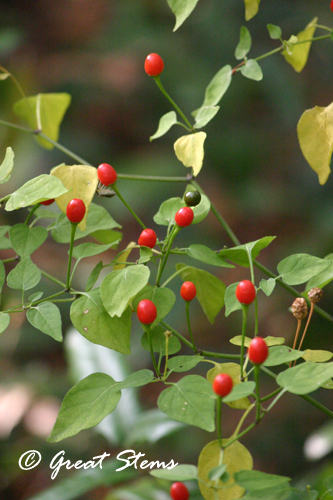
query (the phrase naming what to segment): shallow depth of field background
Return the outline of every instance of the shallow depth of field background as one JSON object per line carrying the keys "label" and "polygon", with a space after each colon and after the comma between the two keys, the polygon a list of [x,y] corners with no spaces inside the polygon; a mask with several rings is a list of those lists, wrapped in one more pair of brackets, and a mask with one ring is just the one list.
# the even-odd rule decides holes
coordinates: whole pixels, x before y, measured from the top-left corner
{"label": "shallow depth of field background", "polygon": [[[72,103],[64,118],[59,141],[96,167],[103,162],[111,163],[120,173],[185,176],[188,172],[173,154],[173,143],[184,131],[175,127],[164,137],[150,143],[149,138],[156,130],[160,116],[172,108],[143,69],[144,58],[151,52],[160,53],[166,66],[161,81],[187,115],[201,105],[205,87],[216,72],[226,64],[237,65],[234,55],[241,25],[245,24],[243,0],[201,0],[192,15],[177,32],[173,33],[174,18],[165,0],[65,0],[7,1],[1,0],[0,64],[14,73],[28,96],[43,92],[69,92],[72,96]],[[278,238],[260,255],[260,261],[275,272],[278,261],[293,253],[308,253],[322,257],[333,251],[332,222],[332,176],[324,187],[319,185],[316,175],[305,162],[298,145],[296,126],[303,111],[316,106],[327,106],[333,100],[333,44],[329,40],[313,43],[307,66],[299,76],[279,53],[260,62],[265,78],[260,82],[250,81],[237,74],[222,101],[219,113],[206,128],[205,161],[198,180],[210,198],[226,219],[242,243],[273,234]],[[88,460],[106,450],[113,456],[125,449],[121,436],[114,445],[92,428],[56,445],[45,442],[63,397],[74,381],[63,345],[33,329],[21,314],[14,314],[9,329],[0,337],[0,497],[5,500],[23,500],[73,473],[62,470],[52,484],[48,464],[56,452],[65,449],[67,458]],[[298,397],[285,396],[254,431],[241,440],[253,454],[256,469],[302,479],[307,473],[316,476],[331,467],[331,454],[314,464],[303,456],[303,442],[309,434],[327,421],[326,417]],[[256,57],[278,46],[268,35],[266,23],[281,25],[285,39],[301,30],[317,15],[321,24],[333,26],[333,17],[328,1],[262,0],[259,14],[246,25],[254,38],[250,57]],[[14,190],[28,180],[63,162],[69,165],[75,163],[59,151],[42,150],[29,134],[0,126],[0,161],[9,145],[15,151],[15,166],[10,183],[1,186],[1,197]],[[155,224],[152,219],[162,201],[173,196],[182,196],[184,184],[119,181],[119,188],[146,224],[163,237],[164,228]],[[154,444],[140,444],[134,449],[146,453],[150,460],[173,459],[181,463],[195,463],[202,447],[216,436],[194,428],[188,428]],[[241,313],[235,313],[226,319],[223,310],[210,326],[197,303],[192,309],[192,327],[199,346],[209,350],[238,352],[227,340],[241,332]],[[269,299],[259,295],[260,335],[284,336],[291,345],[297,322],[288,311],[293,299],[288,293],[277,288]],[[192,243],[208,244],[213,250],[233,245],[211,213],[202,223],[183,231],[177,244],[180,248]],[[60,246],[50,239],[32,258],[43,269],[63,278],[66,274],[67,245]],[[124,228],[120,250],[140,235],[140,227],[116,198],[98,200]],[[310,327],[304,347],[333,349],[332,324],[316,318]],[[9,79],[0,83],[0,119],[21,123],[12,111],[12,104],[21,97]],[[148,355],[140,346],[141,328],[136,322],[133,331],[133,355],[119,357],[130,369],[151,368]],[[43,454],[43,464],[30,472],[20,471],[17,463],[21,453],[35,448]],[[248,268],[216,269],[206,267],[228,284],[250,277]],[[154,384],[142,389],[138,398],[143,409],[154,408],[161,388]],[[180,298],[167,321],[186,336],[185,308]],[[80,264],[74,286],[84,287],[87,276],[98,261],[98,257]],[[231,435],[241,411],[225,409],[224,435]],[[6,212],[1,209],[1,224],[23,221],[26,216],[24,211]],[[17,298],[14,291],[4,287],[2,306],[7,309]],[[322,305],[329,313],[332,309],[333,287],[328,285]],[[332,392],[321,390],[314,396],[332,409]],[[108,488],[99,488],[82,499],[104,499],[108,493]],[[63,334],[70,328],[68,308],[63,307]],[[48,295],[55,290],[49,282],[42,281]],[[166,272],[171,274],[177,261],[173,256]],[[172,287],[177,294],[181,283],[180,279],[172,281]],[[203,375],[210,365],[202,364],[197,372]],[[115,253],[101,255],[105,263]],[[2,258],[13,256],[9,251],[1,251]],[[81,357],[78,353],[74,360],[79,366]],[[266,393],[273,387],[267,379]],[[257,271],[258,282],[263,276]]]}

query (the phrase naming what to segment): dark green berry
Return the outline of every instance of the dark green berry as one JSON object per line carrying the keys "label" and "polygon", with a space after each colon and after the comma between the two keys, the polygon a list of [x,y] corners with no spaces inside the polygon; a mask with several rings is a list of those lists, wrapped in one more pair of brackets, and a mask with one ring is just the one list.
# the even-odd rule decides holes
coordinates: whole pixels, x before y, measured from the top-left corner
{"label": "dark green berry", "polygon": [[184,196],[184,200],[186,204],[186,205],[191,207],[196,206],[200,203],[201,199],[201,194],[197,191],[188,191]]}

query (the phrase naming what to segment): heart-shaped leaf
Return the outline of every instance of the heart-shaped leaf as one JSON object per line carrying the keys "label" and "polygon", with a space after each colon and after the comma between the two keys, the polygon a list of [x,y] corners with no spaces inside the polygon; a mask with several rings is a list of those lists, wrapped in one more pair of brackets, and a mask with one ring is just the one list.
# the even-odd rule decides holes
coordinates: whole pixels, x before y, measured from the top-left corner
{"label": "heart-shaped leaf", "polygon": [[0,166],[0,184],[2,184],[8,182],[14,165],[14,153],[12,149],[13,148],[7,147],[5,157],[1,165]]}
{"label": "heart-shaped leaf", "polygon": [[297,34],[296,40],[298,44],[297,45],[293,44],[285,49],[282,53],[286,60],[297,72],[301,72],[307,62],[309,53],[311,46],[312,42],[300,43],[298,42],[304,42],[312,39],[315,31],[318,19],[316,16],[306,27],[304,30]]}
{"label": "heart-shaped leaf", "polygon": [[174,144],[174,148],[177,158],[183,163],[185,167],[192,167],[194,176],[198,175],[202,167],[204,156],[204,142],[206,138],[207,134],[203,132],[197,132],[192,134],[191,134],[180,137]]}

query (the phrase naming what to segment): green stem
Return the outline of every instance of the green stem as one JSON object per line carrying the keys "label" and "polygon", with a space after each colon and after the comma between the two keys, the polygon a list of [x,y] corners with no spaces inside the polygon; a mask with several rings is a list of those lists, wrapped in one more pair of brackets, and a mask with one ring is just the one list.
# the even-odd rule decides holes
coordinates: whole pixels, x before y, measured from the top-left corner
{"label": "green stem", "polygon": [[248,305],[242,305],[243,316],[242,321],[242,336],[241,347],[240,368],[240,376],[242,381],[244,380],[243,365],[244,365],[245,341],[246,329],[247,325],[247,321]]}
{"label": "green stem", "polygon": [[56,141],[55,141],[46,135],[42,132],[42,131],[39,130],[32,132],[36,135],[40,136],[59,150],[70,157],[76,161],[80,164],[91,166],[91,164],[84,159],[77,155],[73,152]]}
{"label": "green stem", "polygon": [[163,380],[166,380],[167,376],[167,371],[168,359],[169,353],[168,349],[169,345],[169,338],[171,334],[170,332],[165,332],[166,342],[166,347],[165,362],[165,366],[164,371]]}
{"label": "green stem", "polygon": [[174,225],[171,233],[168,240],[166,249],[164,250],[163,248],[162,253],[164,253],[164,257],[162,257],[161,261],[160,261],[156,279],[156,283],[155,286],[159,286],[159,282],[161,278],[164,269],[167,261],[172,244],[176,236],[180,230],[182,228],[178,227],[180,226]]}
{"label": "green stem", "polygon": [[193,349],[196,355],[197,353],[197,349],[195,345],[194,339],[192,333],[190,322],[190,318],[189,311],[190,302],[188,301],[186,301],[186,315],[188,328],[190,336],[192,343]]}
{"label": "green stem", "polygon": [[[168,283],[183,271],[184,271],[191,266],[187,266],[180,269],[171,275],[161,286],[161,288],[165,287]],[[168,252],[171,253],[173,253],[173,251]]]}
{"label": "green stem", "polygon": [[66,288],[66,284],[63,282],[54,277],[48,273],[42,270],[41,269],[41,274],[45,277],[57,284],[61,286],[61,287],[65,289]]}
{"label": "green stem", "polygon": [[144,224],[133,210],[124,199],[120,193],[118,188],[116,184],[114,184],[113,183],[112,188],[116,193],[118,197],[126,207],[131,213],[144,230],[146,227]]}
{"label": "green stem", "polygon": [[191,349],[192,349],[192,345],[190,341],[189,341],[174,329],[163,321],[161,321],[160,324],[167,330],[171,331],[173,335],[186,345]]}
{"label": "green stem", "polygon": [[260,401],[261,403],[266,401],[270,399],[276,395],[280,392],[282,391],[282,387],[280,387],[268,395],[261,398]]}
{"label": "green stem", "polygon": [[273,407],[284,394],[286,391],[286,389],[282,389],[282,391],[280,391],[272,402],[269,406],[265,411],[267,412],[271,410]]}
{"label": "green stem", "polygon": [[2,66],[0,66],[0,70],[5,73],[7,73],[13,81],[13,82],[17,88],[22,97],[22,98],[26,98],[26,95],[18,81],[7,69]]}
{"label": "green stem", "polygon": [[156,363],[153,347],[151,335],[151,325],[145,325],[145,330],[147,334],[148,339],[150,348],[151,356],[153,364],[157,377],[160,378],[160,373],[158,367]]}
{"label": "green stem", "polygon": [[163,94],[175,109],[183,119],[187,126],[189,127],[190,131],[194,131],[193,127],[182,111],[170,96],[166,91],[163,86],[161,81],[160,76],[155,76],[154,79],[157,85]]}
{"label": "green stem", "polygon": [[254,377],[256,385],[256,423],[259,423],[260,421],[261,405],[260,395],[259,384],[260,366],[259,365],[255,365],[254,370]]}
{"label": "green stem", "polygon": [[232,354],[216,353],[204,350],[200,350],[200,354],[203,356],[206,356],[214,358],[227,359],[239,360],[240,359],[240,355]]}
{"label": "green stem", "polygon": [[221,425],[222,427],[221,418],[221,410],[222,404],[221,397],[219,396],[217,397],[216,414],[216,424],[218,436],[219,444],[221,449],[223,449],[222,442],[222,432]]}
{"label": "green stem", "polygon": [[255,405],[253,402],[246,410],[242,416],[235,430],[230,439],[233,438],[237,437],[240,430],[245,420],[248,415],[252,410],[255,406]]}
{"label": "green stem", "polygon": [[18,125],[4,120],[0,120],[0,124],[6,126],[10,128],[13,128],[22,131],[30,133],[34,133],[33,132],[30,128],[23,126]]}
{"label": "green stem", "polygon": [[33,206],[33,207],[30,211],[30,212],[25,221],[26,226],[27,225],[34,213],[38,208],[40,205],[40,203],[37,203],[37,204]]}
{"label": "green stem", "polygon": [[[251,423],[246,429],[236,436],[230,439],[224,447],[224,450],[235,442],[239,440],[239,438],[240,438],[246,434],[251,430],[257,425],[256,422]],[[262,416],[259,417],[262,418]]]}
{"label": "green stem", "polygon": [[[252,282],[255,287],[255,281],[253,264],[252,253],[251,249],[249,249],[247,245],[245,245],[248,256],[250,269],[251,279]],[[255,302],[255,330],[254,337],[258,336],[259,323],[258,316],[258,303],[257,296],[256,294],[254,304]]]}
{"label": "green stem", "polygon": [[71,281],[70,277],[71,265],[73,249],[73,245],[76,231],[77,227],[77,224],[75,223],[71,223],[71,231],[70,246],[69,250],[68,267],[67,272],[66,289],[69,290],[70,288]]}

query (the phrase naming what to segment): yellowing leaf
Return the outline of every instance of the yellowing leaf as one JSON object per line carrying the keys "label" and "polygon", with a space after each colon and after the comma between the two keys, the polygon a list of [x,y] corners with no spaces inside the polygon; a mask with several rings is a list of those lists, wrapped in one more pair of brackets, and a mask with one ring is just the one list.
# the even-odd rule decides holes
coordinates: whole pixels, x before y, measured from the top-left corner
{"label": "yellowing leaf", "polygon": [[[222,451],[219,445],[219,441],[217,440],[209,443],[204,447],[200,454],[198,464],[198,482],[201,493],[205,500],[233,500],[242,497],[245,491],[244,488],[233,484],[235,483],[233,475],[240,470],[252,470],[253,466],[253,462],[252,457],[248,450],[238,441],[236,441],[224,450],[222,460]],[[223,464],[227,465],[226,471],[231,478],[225,483],[218,481],[209,479],[209,473],[213,468]],[[226,445],[229,440],[222,440],[222,444]],[[217,490],[213,487],[219,486]]]}
{"label": "yellowing leaf", "polygon": [[332,358],[333,354],[332,352],[323,350],[315,350],[307,349],[302,357],[305,361],[312,362],[323,363],[328,361]]}
{"label": "yellowing leaf", "polygon": [[177,158],[183,163],[185,167],[193,167],[193,175],[197,176],[200,171],[202,167],[204,155],[204,142],[206,138],[207,134],[203,132],[199,132],[181,137],[175,142],[174,147]]}
{"label": "yellowing leaf", "polygon": [[[312,42],[308,42],[290,46],[289,50],[285,49],[282,53],[288,63],[290,63],[296,72],[301,72],[306,64],[311,46]],[[301,42],[312,39],[315,31],[318,19],[316,16],[306,27],[306,28],[297,35],[297,42]]]}
{"label": "yellowing leaf", "polygon": [[69,166],[65,165],[61,165],[54,168],[51,172],[52,175],[60,179],[64,185],[69,191],[63,195],[56,198],[56,202],[61,211],[66,214],[66,209],[69,202],[75,198],[80,198],[85,203],[86,209],[86,213],[84,219],[79,223],[78,227],[83,231],[86,227],[86,222],[89,206],[92,201],[94,195],[98,184],[97,169],[93,167],[84,165],[75,165]]}
{"label": "yellowing leaf", "polygon": [[[233,381],[233,385],[237,385],[241,383],[240,378],[240,365],[235,363],[222,363],[215,366],[215,367],[208,371],[207,376],[208,382],[212,383],[217,375],[221,373],[227,373],[231,377]],[[232,408],[239,409],[246,409],[250,406],[250,402],[247,398],[243,398],[238,400],[226,403]]]}
{"label": "yellowing leaf", "polygon": [[117,258],[117,262],[124,262],[124,264],[117,264],[113,266],[113,271],[120,270],[124,268],[127,261],[127,259],[132,250],[137,244],[136,242],[130,242],[127,246],[125,251]]}
{"label": "yellowing leaf", "polygon": [[259,9],[260,0],[244,0],[245,4],[245,18],[247,21],[254,17],[257,13]]}
{"label": "yellowing leaf", "polygon": [[[62,120],[71,100],[71,96],[66,93],[50,93],[46,94],[40,94],[22,99],[15,103],[13,108],[16,114],[17,114],[28,123],[32,130],[40,130],[52,140],[57,142],[59,135],[59,128]],[[54,145],[42,137],[37,135],[35,135],[36,140],[40,143],[41,146],[47,149],[53,149]]]}
{"label": "yellowing leaf", "polygon": [[304,112],[298,123],[297,130],[300,147],[305,158],[311,167],[318,175],[320,185],[325,184],[331,171],[330,165],[333,148],[333,103],[326,107],[315,107]]}

